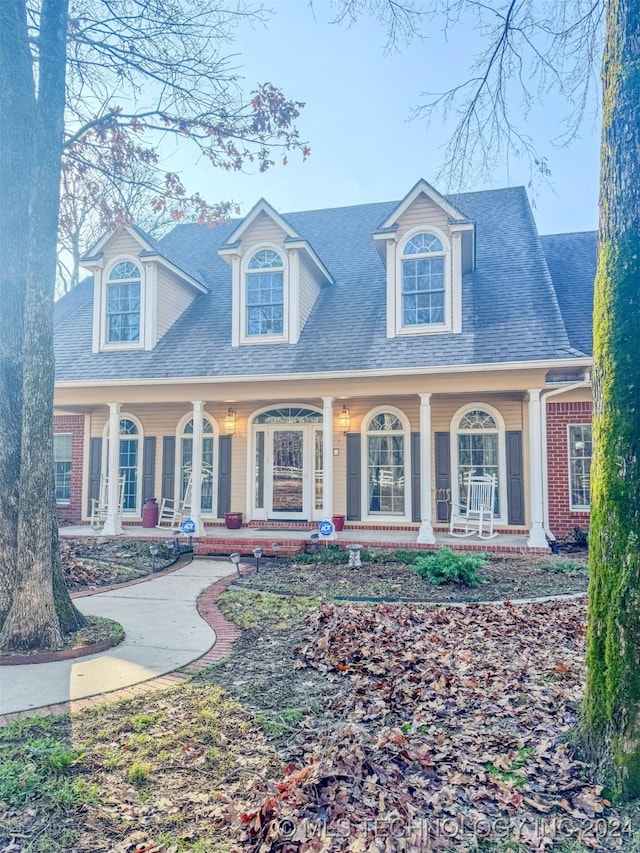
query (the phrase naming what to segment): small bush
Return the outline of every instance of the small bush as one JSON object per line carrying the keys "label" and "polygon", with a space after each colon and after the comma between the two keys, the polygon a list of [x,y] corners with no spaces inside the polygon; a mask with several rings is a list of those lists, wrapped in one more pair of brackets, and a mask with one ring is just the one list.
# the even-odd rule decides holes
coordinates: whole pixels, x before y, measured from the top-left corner
{"label": "small bush", "polygon": [[486,560],[486,555],[456,552],[448,548],[441,548],[436,552],[427,556],[421,555],[413,567],[414,571],[433,585],[440,585],[446,583],[453,583],[475,588],[482,583],[483,578],[479,571]]}
{"label": "small bush", "polygon": [[429,557],[434,555],[430,553],[426,554],[417,550],[403,549],[397,549],[392,552],[391,557],[393,561],[407,565],[415,565],[420,558]]}
{"label": "small bush", "polygon": [[556,573],[572,573],[578,571],[585,571],[587,566],[576,561],[568,560],[556,560],[552,561],[541,563],[539,567],[541,570]]}

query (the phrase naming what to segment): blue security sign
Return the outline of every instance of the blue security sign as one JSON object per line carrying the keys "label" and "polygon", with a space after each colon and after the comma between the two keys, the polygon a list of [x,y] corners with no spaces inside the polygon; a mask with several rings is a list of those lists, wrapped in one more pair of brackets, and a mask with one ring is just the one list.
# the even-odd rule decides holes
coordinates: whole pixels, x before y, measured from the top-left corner
{"label": "blue security sign", "polygon": [[326,537],[330,537],[335,531],[334,525],[331,521],[327,520],[323,520],[319,526],[319,532],[321,536]]}
{"label": "blue security sign", "polygon": [[181,523],[181,529],[184,534],[193,534],[196,530],[196,524],[192,519],[188,518]]}

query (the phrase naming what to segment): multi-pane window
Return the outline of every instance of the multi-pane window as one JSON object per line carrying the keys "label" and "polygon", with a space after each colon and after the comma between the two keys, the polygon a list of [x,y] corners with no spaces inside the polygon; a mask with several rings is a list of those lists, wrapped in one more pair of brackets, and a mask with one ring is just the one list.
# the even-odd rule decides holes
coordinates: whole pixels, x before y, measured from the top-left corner
{"label": "multi-pane window", "polygon": [[138,429],[134,421],[128,418],[122,418],[120,422],[119,467],[120,476],[125,477],[123,510],[135,511],[137,506],[139,442],[139,434]]}
{"label": "multi-pane window", "polygon": [[568,432],[569,467],[570,491],[570,509],[589,509],[590,503],[590,472],[592,453],[592,429],[590,424],[584,425],[569,425]]}
{"label": "multi-pane window", "polygon": [[55,496],[56,502],[61,503],[70,503],[71,481],[72,449],[72,434],[56,434],[53,436],[54,462]]}
{"label": "multi-pane window", "polygon": [[419,233],[406,243],[402,257],[402,326],[441,324],[445,322],[445,254],[443,244],[435,235],[428,233]]}
{"label": "multi-pane window", "polygon": [[368,423],[367,434],[367,507],[369,515],[405,515],[405,437],[403,424],[396,414],[389,412],[382,412],[372,417]]}
{"label": "multi-pane window", "polygon": [[[493,416],[484,410],[475,409],[465,413],[459,421],[457,433],[458,492],[460,505],[465,505],[467,493],[467,481],[469,476],[496,475],[496,484],[500,482],[499,473],[499,433],[498,426]],[[499,489],[495,489],[494,516],[500,516]]]}
{"label": "multi-pane window", "polygon": [[284,270],[283,261],[277,253],[271,250],[265,249],[255,253],[249,262],[246,277],[246,336],[282,335],[284,330]]}
{"label": "multi-pane window", "polygon": [[133,263],[126,260],[115,265],[109,276],[106,295],[106,310],[107,318],[106,339],[107,343],[128,342],[136,342],[140,340],[140,292],[141,282],[139,268]]}
{"label": "multi-pane window", "polygon": [[[213,506],[213,475],[214,453],[214,430],[211,422],[207,417],[203,417],[202,464],[201,511],[212,512]],[[180,441],[180,463],[181,469],[180,492],[180,500],[184,499],[187,491],[187,487],[192,476],[193,456],[193,418],[185,424]]]}

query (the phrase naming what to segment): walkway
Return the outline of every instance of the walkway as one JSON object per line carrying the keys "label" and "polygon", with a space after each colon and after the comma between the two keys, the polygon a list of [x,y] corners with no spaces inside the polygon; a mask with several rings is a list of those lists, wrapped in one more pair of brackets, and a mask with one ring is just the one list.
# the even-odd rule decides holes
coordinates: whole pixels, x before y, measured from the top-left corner
{"label": "walkway", "polygon": [[[208,603],[200,602],[201,616],[196,606],[199,595],[217,581],[229,575],[232,568],[228,560],[198,559],[173,573],[116,589],[76,599],[75,603],[82,612],[114,619],[123,625],[127,636],[123,643],[102,653],[67,661],[0,667],[0,716],[121,690],[177,670],[206,654],[217,641],[216,632],[206,620]],[[230,649],[230,642],[224,642],[224,654],[216,654],[216,658],[226,655]],[[220,593],[222,585],[216,584],[216,594]],[[133,687],[133,693],[143,691]]]}

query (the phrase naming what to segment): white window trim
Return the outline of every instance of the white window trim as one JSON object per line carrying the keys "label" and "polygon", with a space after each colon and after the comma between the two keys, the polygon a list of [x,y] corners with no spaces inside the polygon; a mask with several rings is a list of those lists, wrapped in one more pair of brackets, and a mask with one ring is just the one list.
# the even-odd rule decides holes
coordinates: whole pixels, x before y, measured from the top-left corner
{"label": "white window trim", "polygon": [[[291,276],[289,252],[283,247],[273,243],[261,242],[250,247],[243,256],[240,266],[239,308],[240,329],[239,344],[244,345],[289,343],[291,336],[290,322],[291,310]],[[270,250],[276,253],[282,260],[283,288],[283,333],[278,335],[247,335],[247,326],[246,280],[250,261],[256,253],[263,250]]]}
{"label": "white window trim", "polygon": [[[295,408],[308,409],[324,416],[323,409],[313,404],[292,401],[294,402],[275,402],[254,411],[248,418],[247,457],[246,519],[264,521],[268,520],[268,509],[265,496],[265,506],[261,508],[255,508],[255,466],[257,447],[256,435],[257,429],[265,425],[255,423],[255,419],[260,415],[274,409]],[[312,520],[322,520],[322,510],[315,511],[315,505],[311,505]],[[323,419],[312,426],[318,429],[323,429]],[[266,442],[265,444],[265,460],[266,456]]]}
{"label": "white window trim", "polygon": [[[423,225],[414,228],[404,234],[396,248],[395,267],[395,334],[399,336],[410,336],[451,332],[453,328],[452,317],[452,253],[451,242],[445,233],[438,227],[431,225]],[[410,260],[416,256],[404,256],[404,248],[417,234],[426,233],[432,234],[440,240],[444,249],[444,281],[445,289],[444,322],[436,324],[424,324],[408,326],[403,326],[403,260]]]}
{"label": "white window trim", "polygon": [[[381,405],[369,410],[363,417],[361,424],[361,517],[363,521],[367,521],[383,523],[403,523],[412,521],[411,432],[410,421],[406,414],[397,407]],[[380,431],[372,432],[368,429],[370,421],[378,414],[387,412],[396,415],[401,422],[403,427],[402,433],[394,432],[404,436],[404,451],[405,511],[403,515],[395,514],[386,515],[382,513],[369,513],[368,488],[368,436],[376,434],[393,434]]]}
{"label": "white window trim", "polygon": [[[132,255],[121,255],[112,261],[101,271],[99,329],[100,352],[118,351],[141,350],[145,349],[147,322],[147,264],[142,263],[139,258]],[[111,342],[107,340],[107,292],[109,284],[117,284],[118,280],[110,281],[110,275],[115,266],[123,262],[129,262],[134,264],[140,272],[140,335],[138,341],[128,342]]]}
{"label": "white window trim", "polygon": [[[215,418],[204,410],[201,416],[211,424],[213,432],[209,434],[203,434],[203,439],[211,437],[213,441],[213,473],[212,496],[212,509],[206,511],[200,510],[201,518],[217,518],[219,461],[218,457],[219,447],[219,430]],[[175,501],[180,500],[180,486],[182,474],[182,454],[181,439],[185,438],[184,429],[187,423],[193,419],[193,411],[189,411],[179,420],[176,429],[174,496]]]}
{"label": "white window trim", "polygon": [[[71,456],[69,460],[71,466],[70,473],[72,472],[73,468],[73,432],[55,432],[53,436],[54,445],[56,437],[61,436],[67,436],[71,438]],[[56,506],[69,506],[71,502],[71,495],[68,500],[56,500]],[[54,466],[55,464],[55,457],[54,459]],[[70,484],[70,490],[71,488],[71,482]]]}
{"label": "white window trim", "polygon": [[[506,431],[504,419],[500,412],[493,406],[484,402],[477,401],[460,407],[454,414],[451,420],[450,427],[451,442],[450,440],[451,497],[452,503],[459,503],[461,497],[458,492],[459,477],[458,472],[458,446],[457,437],[460,431],[459,424],[462,417],[471,411],[481,410],[492,416],[497,424],[499,477],[497,485],[499,498],[500,514],[494,518],[494,522],[504,524],[508,523],[506,460]],[[490,432],[490,430],[465,431],[464,434]]]}
{"label": "white window trim", "polygon": [[[571,428],[580,427],[590,427],[592,430],[592,423],[571,423],[567,425],[567,457],[568,469],[567,473],[568,477],[568,486],[569,506],[570,512],[582,512],[580,513],[590,512],[590,504],[573,504],[572,497],[571,466],[571,462],[572,458],[571,453]],[[593,455],[590,460],[593,462]]]}
{"label": "white window trim", "polygon": [[[138,442],[137,463],[137,479],[136,502],[137,510],[124,510],[123,514],[130,518],[141,518],[142,514],[143,465],[144,445],[144,431],[140,419],[131,413],[121,411],[119,415],[119,421],[127,419],[133,421],[138,430],[137,438]],[[103,435],[101,465],[101,470],[103,476],[107,470],[108,462],[109,420],[107,419],[103,428]],[[118,435],[118,443],[120,440],[120,435]]]}

